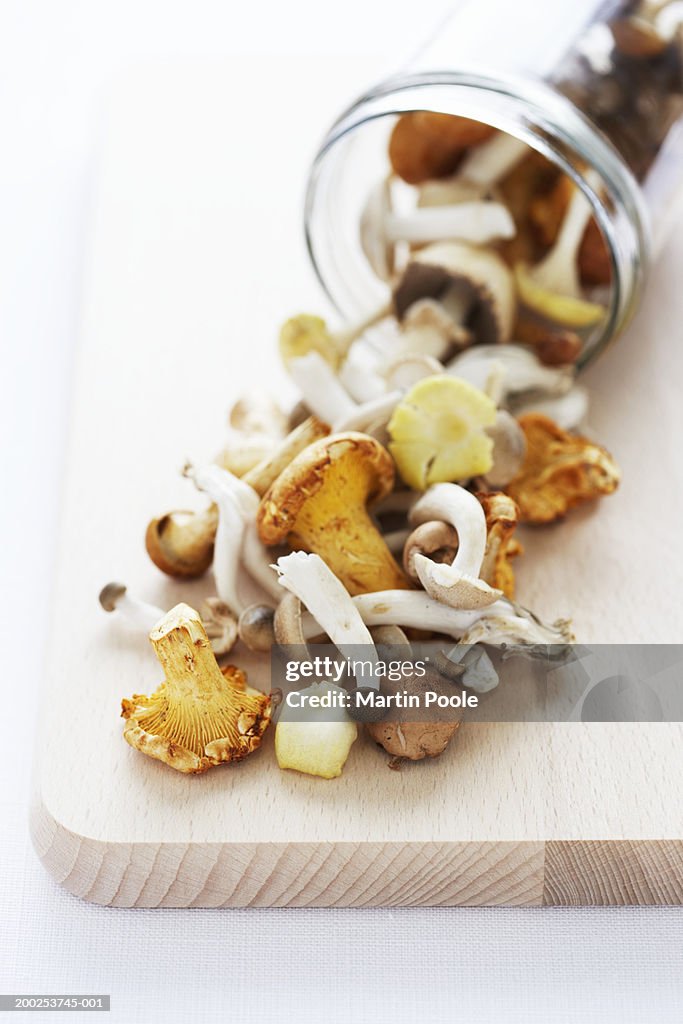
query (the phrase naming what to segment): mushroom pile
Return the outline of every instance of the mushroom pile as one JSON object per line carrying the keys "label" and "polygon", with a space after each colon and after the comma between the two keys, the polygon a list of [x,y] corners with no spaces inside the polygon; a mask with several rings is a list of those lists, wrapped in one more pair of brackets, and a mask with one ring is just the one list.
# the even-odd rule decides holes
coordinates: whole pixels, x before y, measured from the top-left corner
{"label": "mushroom pile", "polygon": [[[184,477],[205,500],[197,510],[173,510],[151,520],[146,531],[146,550],[158,570],[181,581],[212,573],[214,594],[196,610],[182,604],[166,612],[129,593],[123,584],[107,584],[99,595],[102,607],[149,635],[166,677],[154,694],[123,700],[124,736],[130,745],[180,771],[194,773],[244,758],[258,747],[271,715],[271,696],[248,687],[245,671],[234,664],[219,666],[217,657],[267,659],[274,644],[306,650],[311,641],[331,644],[341,656],[362,645],[371,675],[349,681],[358,688],[379,688],[386,651],[399,644],[409,662],[414,642],[426,637],[442,646],[423,688],[485,693],[499,683],[487,646],[533,655],[574,641],[568,619],[546,624],[516,601],[513,560],[522,554],[516,525],[557,522],[575,506],[613,492],[620,472],[608,452],[584,433],[589,397],[575,382],[574,364],[582,344],[576,330],[596,321],[603,308],[584,293],[584,256],[592,224],[585,201],[522,144],[463,119],[413,113],[398,120],[389,148],[393,174],[417,189],[418,203],[410,215],[392,210],[390,182],[371,195],[360,229],[363,246],[375,271],[391,283],[391,302],[356,326],[333,332],[320,317],[305,313],[286,321],[279,335],[280,356],[301,397],[289,412],[263,393],[245,394],[229,411],[229,439],[214,461],[184,466]],[[278,767],[328,779],[340,775],[361,729],[391,756],[390,767],[442,754],[460,725],[460,718],[430,722],[343,713],[298,719],[283,704],[274,733]],[[316,677],[304,692],[333,699],[337,684]],[[520,257],[539,256],[532,226],[542,225],[548,250],[533,263]],[[246,579],[262,593],[256,605],[244,597]]]}

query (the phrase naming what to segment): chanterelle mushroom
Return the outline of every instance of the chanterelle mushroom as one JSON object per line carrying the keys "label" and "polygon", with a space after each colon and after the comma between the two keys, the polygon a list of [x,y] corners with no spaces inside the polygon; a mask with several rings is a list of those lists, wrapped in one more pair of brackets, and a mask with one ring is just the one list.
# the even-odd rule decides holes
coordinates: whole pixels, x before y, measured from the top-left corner
{"label": "chanterelle mushroom", "polygon": [[383,589],[405,588],[411,586],[369,516],[365,506],[382,498],[391,491],[394,479],[393,460],[379,442],[364,434],[349,432],[324,438],[305,449],[281,474],[261,501],[257,518],[259,533],[264,544],[271,546],[287,541],[292,548],[318,553],[351,594]]}
{"label": "chanterelle mushroom", "polygon": [[477,498],[458,484],[440,483],[432,486],[412,508],[409,518],[414,525],[434,520],[442,520],[451,524],[457,532],[458,538],[457,552],[452,564],[437,563],[421,553],[414,553],[413,562],[417,575],[430,596],[452,607],[466,610],[483,608],[494,603],[502,594],[501,590],[493,588],[479,576],[485,553],[487,536],[485,512]]}
{"label": "chanterelle mushroom", "polygon": [[184,604],[179,604],[164,616],[149,636],[165,675],[164,681],[151,696],[136,695],[122,701],[122,717],[126,720],[123,736],[132,747],[184,773],[200,773],[217,764],[242,760],[257,748],[270,719],[270,697],[247,686],[245,674],[234,666],[218,667],[198,612]]}
{"label": "chanterelle mushroom", "polygon": [[492,467],[493,440],[484,431],[495,423],[496,411],[494,403],[482,392],[466,381],[442,375],[421,379],[397,404],[388,426],[391,442],[389,446],[402,478],[410,487],[420,490],[433,483],[444,481],[462,480],[485,473]]}
{"label": "chanterelle mushroom", "polygon": [[520,473],[504,489],[519,505],[521,522],[540,523],[549,522],[561,517],[573,506],[613,492],[620,481],[620,472],[612,457],[605,449],[583,437],[565,432],[550,419],[542,414],[530,413],[519,419],[527,441],[527,454]]}
{"label": "chanterelle mushroom", "polygon": [[486,547],[480,571],[482,578],[493,587],[500,589],[508,598],[513,599],[515,585],[514,572],[509,560],[521,554],[523,549],[517,538],[513,536],[519,517],[519,510],[513,500],[501,491],[488,494],[477,493],[476,497],[482,506],[486,519]]}

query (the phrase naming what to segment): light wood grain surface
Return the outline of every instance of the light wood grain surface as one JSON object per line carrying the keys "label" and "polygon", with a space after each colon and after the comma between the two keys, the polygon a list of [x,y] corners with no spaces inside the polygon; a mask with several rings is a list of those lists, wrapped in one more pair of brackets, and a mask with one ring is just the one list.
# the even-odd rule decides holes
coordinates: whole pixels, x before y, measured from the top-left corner
{"label": "light wood grain surface", "polygon": [[[304,905],[669,903],[683,901],[683,815],[680,725],[466,724],[442,758],[392,773],[372,743],[359,739],[342,777],[330,782],[278,771],[268,733],[261,750],[242,764],[194,777],[183,777],[127,748],[121,737],[120,698],[155,688],[160,672],[148,642],[101,613],[96,596],[104,581],[121,579],[147,599],[168,607],[182,595],[193,604],[211,591],[210,578],[179,589],[149,566],[143,548],[144,524],[157,512],[200,504],[178,471],[185,458],[210,458],[221,445],[229,400],[253,381],[290,395],[274,354],[277,324],[291,312],[322,307],[301,240],[300,201],[306,166],[331,114],[354,88],[339,68],[308,61],[287,69],[275,63],[243,107],[246,64],[139,77],[117,96],[102,158],[101,183],[85,288],[83,336],[76,377],[58,576],[32,828],[35,845],[48,870],[71,892],[99,903],[121,906],[300,906]],[[633,329],[586,377],[594,393],[590,425],[623,465],[624,482],[616,496],[553,527],[527,533],[518,575],[520,600],[548,618],[572,614],[579,639],[588,642],[680,642],[682,630],[680,526],[683,356],[674,325],[683,308],[676,281],[683,258],[682,239],[658,270],[671,305],[646,303]],[[358,65],[358,81],[372,80],[372,67]],[[249,663],[256,686],[265,668]]]}

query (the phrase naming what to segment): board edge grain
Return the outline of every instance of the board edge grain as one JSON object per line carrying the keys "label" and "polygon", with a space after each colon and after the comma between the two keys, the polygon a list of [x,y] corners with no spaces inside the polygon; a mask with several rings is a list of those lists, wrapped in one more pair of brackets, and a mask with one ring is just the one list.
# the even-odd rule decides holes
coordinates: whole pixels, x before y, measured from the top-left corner
{"label": "board edge grain", "polygon": [[276,842],[240,844],[222,843],[110,843],[75,833],[55,820],[38,796],[31,805],[30,832],[36,853],[50,876],[72,895],[97,905],[125,908],[317,907],[480,906],[541,907],[544,888],[544,844],[540,842]]}

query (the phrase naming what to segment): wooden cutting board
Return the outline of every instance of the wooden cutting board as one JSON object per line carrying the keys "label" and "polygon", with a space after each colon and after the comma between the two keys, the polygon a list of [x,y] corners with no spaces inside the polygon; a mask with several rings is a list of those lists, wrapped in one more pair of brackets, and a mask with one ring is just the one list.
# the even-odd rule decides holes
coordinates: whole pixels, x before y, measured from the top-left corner
{"label": "wooden cutting board", "polygon": [[[185,458],[209,459],[223,442],[226,409],[242,387],[255,383],[288,393],[274,351],[277,325],[291,312],[325,308],[303,250],[300,209],[306,167],[329,118],[349,96],[377,76],[371,62],[261,61],[170,68],[136,74],[115,96],[101,161],[99,192],[86,283],[82,343],[75,387],[54,618],[32,827],[36,848],[48,871],[71,892],[98,903],[123,907],[210,906],[520,905],[674,903],[683,902],[682,725],[521,724],[464,726],[444,757],[394,772],[370,742],[360,738],[341,778],[328,782],[277,770],[271,730],[259,752],[244,763],[195,777],[181,776],[131,750],[121,738],[120,698],[155,688],[161,676],[148,642],[101,613],[96,597],[104,582],[120,578],[148,600],[170,607],[182,594],[193,604],[210,591],[210,577],[181,589],[160,576],[145,558],[143,528],[151,516],[198,500],[178,471]],[[573,613],[577,637],[586,642],[677,642],[681,640],[681,468],[683,349],[680,343],[682,232],[659,265],[655,283],[634,328],[587,377],[595,396],[590,425],[623,465],[624,486],[598,509],[578,512],[564,524],[528,534],[518,573],[520,599],[548,619]]]}

